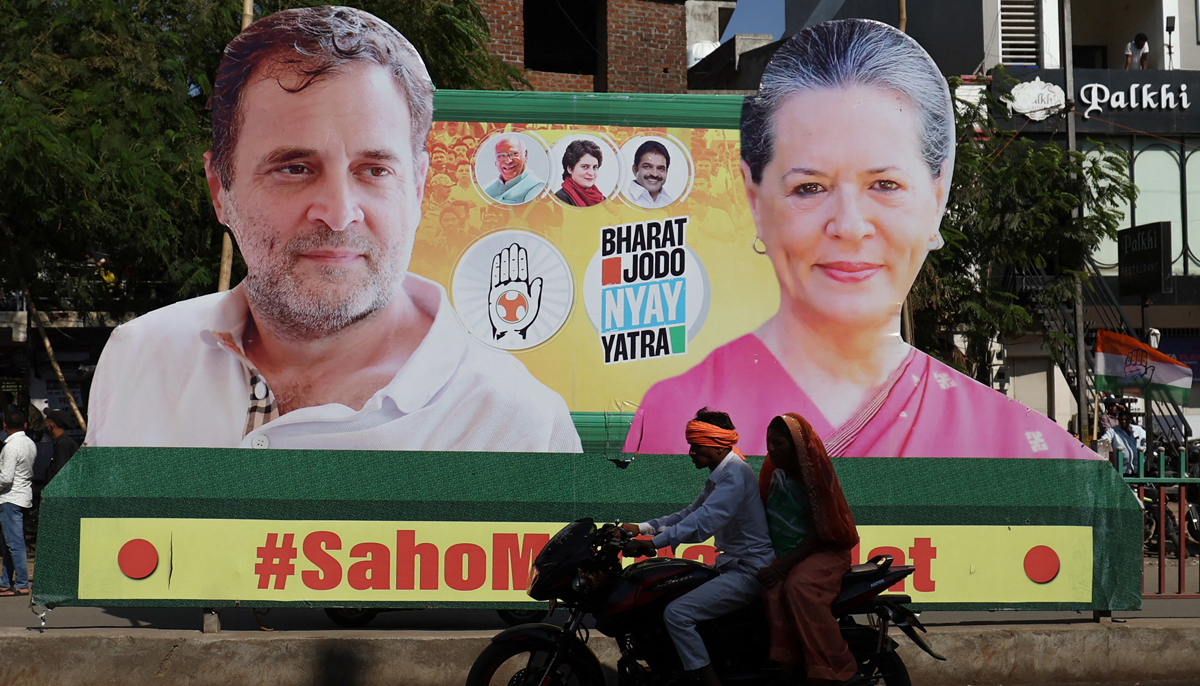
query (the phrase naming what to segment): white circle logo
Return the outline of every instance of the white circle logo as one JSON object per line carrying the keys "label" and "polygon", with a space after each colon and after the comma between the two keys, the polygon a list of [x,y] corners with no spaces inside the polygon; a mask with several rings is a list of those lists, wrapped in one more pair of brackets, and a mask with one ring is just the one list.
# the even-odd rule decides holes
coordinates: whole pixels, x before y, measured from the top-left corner
{"label": "white circle logo", "polygon": [[573,305],[574,291],[573,277],[566,260],[556,247],[544,238],[529,231],[509,229],[486,234],[470,246],[456,265],[452,279],[451,296],[455,309],[464,325],[473,336],[492,347],[510,351],[525,350],[538,346],[553,337],[567,321]]}
{"label": "white circle logo", "polygon": [[690,219],[687,215],[640,223],[605,227],[600,230],[601,248],[591,259],[584,275],[583,300],[589,319],[599,335],[606,365],[669,356],[687,354],[689,343],[703,327],[710,304],[710,284],[703,263],[686,242],[687,228]]}

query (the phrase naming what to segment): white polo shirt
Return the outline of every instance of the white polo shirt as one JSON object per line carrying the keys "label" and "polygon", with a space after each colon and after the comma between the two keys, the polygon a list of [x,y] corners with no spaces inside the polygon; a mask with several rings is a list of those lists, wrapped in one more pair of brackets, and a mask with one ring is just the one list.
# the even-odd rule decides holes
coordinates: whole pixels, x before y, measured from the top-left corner
{"label": "white polo shirt", "polygon": [[657,198],[652,198],[648,190],[644,187],[634,181],[630,181],[627,189],[626,194],[630,201],[639,206],[648,209],[655,209],[665,207],[675,200],[666,192],[665,188],[660,189]]}
{"label": "white polo shirt", "polygon": [[246,421],[256,390],[243,358],[238,353],[249,310],[243,287],[177,303],[142,316],[115,329],[100,358],[89,398],[88,446],[241,447],[307,449],[582,452],[581,444],[563,398],[542,384],[513,355],[488,347],[464,331],[441,285],[410,273],[403,284],[412,301],[434,320],[427,335],[392,381],[373,395],[359,411],[338,403],[297,409],[263,423]]}

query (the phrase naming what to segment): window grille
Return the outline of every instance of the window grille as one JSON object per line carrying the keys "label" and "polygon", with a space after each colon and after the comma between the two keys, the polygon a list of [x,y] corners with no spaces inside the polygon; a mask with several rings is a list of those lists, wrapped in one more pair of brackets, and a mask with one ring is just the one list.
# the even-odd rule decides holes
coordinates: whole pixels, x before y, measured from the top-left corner
{"label": "window grille", "polygon": [[1006,66],[1030,66],[1035,67],[1039,65],[1040,0],[1000,0],[1000,24],[1001,60]]}

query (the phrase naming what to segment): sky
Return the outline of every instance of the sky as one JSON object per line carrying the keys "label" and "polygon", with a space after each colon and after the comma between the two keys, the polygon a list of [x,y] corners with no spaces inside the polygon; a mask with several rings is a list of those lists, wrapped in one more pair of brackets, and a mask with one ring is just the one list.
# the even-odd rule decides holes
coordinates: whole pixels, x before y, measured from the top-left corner
{"label": "sky", "polygon": [[771,33],[776,41],[781,37],[785,27],[784,12],[785,0],[739,0],[735,11],[721,39],[726,40],[738,33]]}

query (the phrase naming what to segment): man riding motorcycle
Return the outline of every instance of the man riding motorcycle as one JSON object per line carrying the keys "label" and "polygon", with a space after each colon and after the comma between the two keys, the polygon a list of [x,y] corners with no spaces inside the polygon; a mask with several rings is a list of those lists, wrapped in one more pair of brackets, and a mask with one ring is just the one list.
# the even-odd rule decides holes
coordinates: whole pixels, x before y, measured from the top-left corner
{"label": "man riding motorcycle", "polygon": [[726,614],[749,604],[759,597],[762,588],[755,574],[775,559],[755,473],[736,449],[738,434],[727,413],[702,408],[686,426],[689,455],[697,469],[708,468],[711,473],[696,500],[683,510],[648,522],[624,525],[630,532],[654,536],[652,540],[635,540],[625,545],[626,555],[638,555],[663,547],[673,547],[683,543],[698,543],[714,537],[719,555],[716,566],[720,575],[670,603],[662,617],[685,669],[694,672],[705,686],[721,686],[695,623]]}

